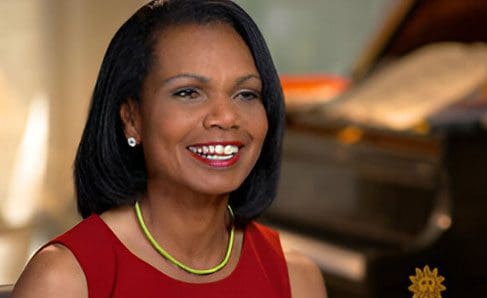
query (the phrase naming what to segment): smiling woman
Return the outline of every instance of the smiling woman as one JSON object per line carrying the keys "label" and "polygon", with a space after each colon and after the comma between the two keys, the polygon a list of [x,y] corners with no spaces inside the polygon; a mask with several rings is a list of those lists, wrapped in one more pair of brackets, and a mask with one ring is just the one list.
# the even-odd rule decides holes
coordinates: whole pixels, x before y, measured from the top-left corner
{"label": "smiling woman", "polygon": [[152,1],[142,8],[119,29],[107,50],[93,95],[91,108],[75,161],[75,178],[79,211],[85,219],[71,230],[48,243],[31,260],[16,285],[12,297],[171,297],[176,295],[183,297],[325,297],[323,282],[316,266],[296,253],[283,253],[277,232],[254,222],[255,218],[267,208],[274,198],[279,171],[284,112],[282,93],[271,57],[259,30],[247,14],[232,1],[192,0]]}

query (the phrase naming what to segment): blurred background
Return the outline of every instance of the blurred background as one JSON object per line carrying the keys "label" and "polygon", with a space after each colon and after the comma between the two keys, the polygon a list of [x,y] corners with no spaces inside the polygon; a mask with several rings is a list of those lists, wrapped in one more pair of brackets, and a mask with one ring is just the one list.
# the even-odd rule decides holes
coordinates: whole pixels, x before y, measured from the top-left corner
{"label": "blurred background", "polygon": [[[280,0],[276,1],[238,0],[263,31],[282,79],[286,97],[288,129],[285,138],[282,176],[278,199],[261,220],[281,230],[284,246],[298,249],[315,260],[323,271],[331,297],[412,297],[410,275],[427,264],[445,277],[443,297],[468,297],[485,293],[487,283],[486,266],[487,158],[487,0]],[[91,94],[105,49],[118,27],[146,0],[0,0],[0,9],[0,156],[0,285],[14,283],[28,258],[43,243],[78,222],[72,180],[72,164],[85,119]]]}

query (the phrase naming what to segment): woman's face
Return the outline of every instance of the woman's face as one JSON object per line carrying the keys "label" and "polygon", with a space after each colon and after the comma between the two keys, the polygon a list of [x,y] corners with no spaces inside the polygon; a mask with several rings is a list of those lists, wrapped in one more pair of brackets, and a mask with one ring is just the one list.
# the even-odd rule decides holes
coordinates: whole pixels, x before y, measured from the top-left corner
{"label": "woman's face", "polygon": [[160,34],[155,50],[155,60],[143,86],[141,100],[138,106],[133,101],[121,108],[127,136],[135,135],[139,142],[142,142],[147,166],[149,183],[172,189],[183,189],[206,194],[225,194],[237,189],[248,175],[258,159],[268,127],[266,113],[262,102],[261,93],[262,84],[252,56],[244,41],[228,24],[213,24],[209,25],[181,25],[171,27]]}

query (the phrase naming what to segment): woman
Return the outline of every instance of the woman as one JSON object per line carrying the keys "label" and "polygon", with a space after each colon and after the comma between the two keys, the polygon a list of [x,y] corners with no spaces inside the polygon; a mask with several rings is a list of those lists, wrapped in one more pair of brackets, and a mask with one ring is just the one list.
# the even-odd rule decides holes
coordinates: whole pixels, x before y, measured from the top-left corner
{"label": "woman", "polygon": [[274,196],[278,177],[284,108],[278,77],[263,38],[255,24],[245,12],[231,1],[197,0],[152,1],[143,7],[119,29],[107,50],[95,89],[88,118],[75,161],[75,178],[79,211],[85,219],[70,231],[50,242],[32,258],[15,287],[13,297],[191,297],[291,297],[322,297],[326,294],[317,266],[295,253],[283,254],[277,233],[252,221],[270,204]]}

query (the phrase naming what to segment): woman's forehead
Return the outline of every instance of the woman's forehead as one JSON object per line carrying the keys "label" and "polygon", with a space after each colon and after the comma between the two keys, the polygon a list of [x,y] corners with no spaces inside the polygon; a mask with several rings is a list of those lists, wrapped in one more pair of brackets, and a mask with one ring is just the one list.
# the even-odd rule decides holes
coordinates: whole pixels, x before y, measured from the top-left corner
{"label": "woman's forehead", "polygon": [[151,69],[158,74],[173,75],[180,73],[211,74],[216,76],[233,74],[242,76],[252,74],[258,76],[258,74],[253,57],[247,45],[240,35],[230,25],[223,23],[214,23],[205,25],[195,24],[179,25],[169,27],[159,34],[153,53],[155,59]]}

